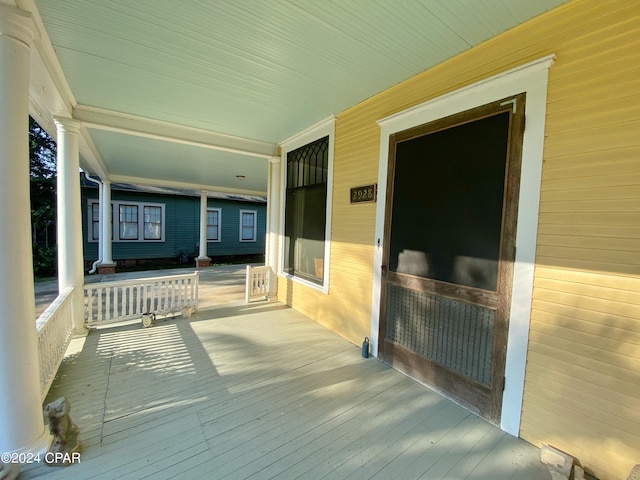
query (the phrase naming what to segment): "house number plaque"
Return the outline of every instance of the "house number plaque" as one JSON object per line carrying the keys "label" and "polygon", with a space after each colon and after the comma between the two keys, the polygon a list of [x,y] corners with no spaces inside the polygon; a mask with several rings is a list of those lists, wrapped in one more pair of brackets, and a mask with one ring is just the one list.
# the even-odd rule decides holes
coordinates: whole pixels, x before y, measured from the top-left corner
{"label": "house number plaque", "polygon": [[371,203],[376,202],[377,198],[377,184],[363,186],[351,188],[350,193],[350,203]]}

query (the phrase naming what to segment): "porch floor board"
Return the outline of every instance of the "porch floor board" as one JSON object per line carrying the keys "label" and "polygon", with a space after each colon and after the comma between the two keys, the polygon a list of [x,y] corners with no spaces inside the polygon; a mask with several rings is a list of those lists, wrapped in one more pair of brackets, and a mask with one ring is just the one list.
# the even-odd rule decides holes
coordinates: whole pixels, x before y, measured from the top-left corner
{"label": "porch floor board", "polygon": [[510,436],[374,358],[362,359],[359,348],[282,304],[227,305],[200,312],[196,318],[159,320],[153,327],[142,329],[139,324],[95,330],[86,337],[73,340],[46,402],[65,395],[71,403],[73,420],[79,425],[84,447],[80,463],[64,469],[35,464],[23,466],[19,479],[199,479],[440,479],[545,480],[551,477],[539,460],[539,449]]}

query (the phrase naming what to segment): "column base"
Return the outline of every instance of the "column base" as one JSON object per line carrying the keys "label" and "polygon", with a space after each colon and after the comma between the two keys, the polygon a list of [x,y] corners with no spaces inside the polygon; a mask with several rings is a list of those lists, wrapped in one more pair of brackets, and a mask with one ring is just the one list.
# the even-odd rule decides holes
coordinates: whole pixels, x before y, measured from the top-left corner
{"label": "column base", "polygon": [[111,263],[107,264],[99,264],[97,267],[97,273],[102,275],[103,274],[115,274],[115,270],[116,264],[114,263]]}
{"label": "column base", "polygon": [[[45,427],[42,434],[32,446],[23,448],[9,453],[28,454],[37,455],[43,460],[53,440],[53,437]],[[16,463],[8,463],[0,462],[0,480],[13,480],[17,478],[20,472],[20,464]]]}
{"label": "column base", "polygon": [[196,268],[210,267],[211,265],[211,258],[207,257],[198,257],[194,260],[196,260]]}

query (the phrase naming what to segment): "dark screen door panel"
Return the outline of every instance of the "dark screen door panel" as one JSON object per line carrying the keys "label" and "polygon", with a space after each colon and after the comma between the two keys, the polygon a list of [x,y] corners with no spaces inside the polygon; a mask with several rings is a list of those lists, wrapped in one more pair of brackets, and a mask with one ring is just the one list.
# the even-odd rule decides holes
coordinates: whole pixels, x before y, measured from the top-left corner
{"label": "dark screen door panel", "polygon": [[[513,102],[498,102],[396,134],[390,138],[390,150],[383,263],[387,268],[383,278],[380,335],[380,358],[424,381],[495,423],[499,421],[515,236],[520,165],[523,115],[513,111]],[[516,98],[515,105],[524,111],[524,94]]]}
{"label": "dark screen door panel", "polygon": [[397,143],[393,205],[389,265],[389,270],[451,283],[495,291],[497,283],[505,173],[505,163],[510,113],[504,112],[490,117]]}

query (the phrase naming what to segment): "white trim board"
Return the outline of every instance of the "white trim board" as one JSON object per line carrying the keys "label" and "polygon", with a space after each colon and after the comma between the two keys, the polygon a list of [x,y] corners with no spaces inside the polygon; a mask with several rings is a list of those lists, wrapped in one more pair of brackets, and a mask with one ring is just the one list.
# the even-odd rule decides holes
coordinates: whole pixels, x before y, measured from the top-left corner
{"label": "white trim board", "polygon": [[378,356],[381,274],[387,182],[389,135],[523,92],[526,92],[525,127],[523,143],[521,180],[516,237],[516,251],[505,370],[506,382],[504,391],[500,426],[503,431],[515,436],[519,434],[533,285],[545,122],[548,73],[556,55],[550,55],[491,77],[380,120],[380,137],[378,191],[378,200],[376,208],[375,246],[374,251],[371,332],[371,347],[373,355]]}

